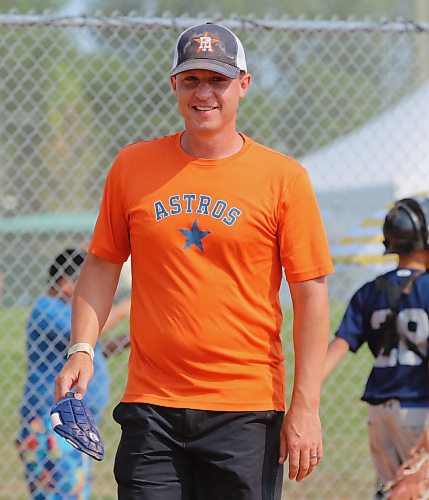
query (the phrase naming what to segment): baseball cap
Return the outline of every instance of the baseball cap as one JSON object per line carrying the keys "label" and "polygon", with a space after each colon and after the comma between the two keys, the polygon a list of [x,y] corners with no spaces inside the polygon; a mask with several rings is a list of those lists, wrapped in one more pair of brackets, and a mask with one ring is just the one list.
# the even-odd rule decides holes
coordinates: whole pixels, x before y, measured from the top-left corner
{"label": "baseball cap", "polygon": [[242,44],[238,37],[231,31],[223,26],[208,22],[207,23],[194,26],[182,32],[177,41],[174,56],[171,77],[185,71],[195,69],[202,69],[214,71],[233,79],[237,78],[242,70],[247,72],[247,68],[244,49]]}

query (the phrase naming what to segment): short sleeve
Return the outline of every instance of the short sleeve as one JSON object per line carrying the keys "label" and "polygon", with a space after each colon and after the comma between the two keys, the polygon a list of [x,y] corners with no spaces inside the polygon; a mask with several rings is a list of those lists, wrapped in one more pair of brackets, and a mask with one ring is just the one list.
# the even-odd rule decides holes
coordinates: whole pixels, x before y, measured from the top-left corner
{"label": "short sleeve", "polygon": [[99,213],[95,227],[92,240],[89,247],[89,252],[105,260],[116,263],[122,263],[126,261],[130,252],[130,244],[128,219],[125,209],[123,193],[123,181],[122,183],[123,170],[119,154],[109,171],[105,185]]}
{"label": "short sleeve", "polygon": [[352,352],[356,352],[366,340],[365,329],[365,313],[362,301],[362,292],[358,290],[352,298],[345,312],[339,327],[334,336],[344,339],[349,345]]}
{"label": "short sleeve", "polygon": [[333,267],[326,236],[316,198],[307,171],[302,166],[289,182],[280,200],[278,213],[279,215],[277,236],[279,244],[282,264],[284,268],[287,281],[296,282],[312,279],[332,273]]}

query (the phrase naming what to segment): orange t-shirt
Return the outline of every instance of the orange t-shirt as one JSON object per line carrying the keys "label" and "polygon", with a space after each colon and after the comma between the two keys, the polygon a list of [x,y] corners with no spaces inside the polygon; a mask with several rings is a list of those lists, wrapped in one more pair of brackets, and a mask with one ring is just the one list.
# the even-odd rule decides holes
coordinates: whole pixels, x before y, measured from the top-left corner
{"label": "orange t-shirt", "polygon": [[285,405],[284,358],[280,336],[282,321],[279,293],[283,265],[288,282],[304,281],[331,273],[333,268],[315,196],[305,169],[291,158],[263,146],[244,136],[244,147],[236,154],[224,159],[203,159],[190,156],[180,147],[180,133],[167,137],[129,145],[120,151],[108,175],[99,215],[89,251],[105,260],[119,263],[125,261],[131,251],[132,271],[131,347],[127,386],[122,401],[149,403],[164,406],[226,411],[283,410]]}

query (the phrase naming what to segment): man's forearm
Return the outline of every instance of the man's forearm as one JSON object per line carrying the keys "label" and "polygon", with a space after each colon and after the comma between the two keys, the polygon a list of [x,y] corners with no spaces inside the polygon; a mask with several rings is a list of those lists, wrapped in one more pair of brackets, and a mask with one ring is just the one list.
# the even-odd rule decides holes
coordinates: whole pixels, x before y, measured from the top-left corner
{"label": "man's forearm", "polygon": [[284,420],[280,436],[280,445],[279,462],[283,463],[289,458],[289,479],[294,479],[299,482],[309,475],[323,457],[323,450],[321,426],[319,412],[321,383],[324,363],[326,354],[329,330],[329,307],[326,278],[320,278],[303,282],[290,284],[294,315],[294,338],[295,368],[294,383],[291,402]]}
{"label": "man's forearm", "polygon": [[87,258],[78,281],[73,297],[72,312],[71,335],[70,345],[82,342],[95,346],[99,335],[109,315],[113,301],[121,268],[121,265],[108,262],[90,254]]}
{"label": "man's forearm", "polygon": [[75,386],[75,397],[81,399],[85,394],[94,370],[92,360],[94,347],[111,308],[120,272],[122,266],[104,261],[92,255],[88,255],[84,265],[73,295],[71,335],[70,346],[74,346],[68,360],[65,364],[60,373],[56,376],[54,384],[54,392],[55,402],[63,398]]}
{"label": "man's forearm", "polygon": [[295,366],[294,385],[292,396],[291,405],[314,410],[319,408],[320,400],[320,392],[329,336],[329,305],[326,280],[323,278],[303,283],[298,283],[291,287],[291,291],[294,304],[294,338]]}

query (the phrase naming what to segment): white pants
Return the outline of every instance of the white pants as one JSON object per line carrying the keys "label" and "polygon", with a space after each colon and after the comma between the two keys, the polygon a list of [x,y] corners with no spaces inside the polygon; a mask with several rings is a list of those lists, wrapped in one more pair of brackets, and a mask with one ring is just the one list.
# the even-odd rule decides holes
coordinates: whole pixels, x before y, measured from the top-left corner
{"label": "white pants", "polygon": [[393,479],[398,468],[409,456],[409,451],[416,443],[426,425],[429,424],[429,408],[402,408],[398,400],[390,400],[385,403],[377,405],[368,405],[368,430],[371,454],[377,475],[377,489],[387,482]]}

